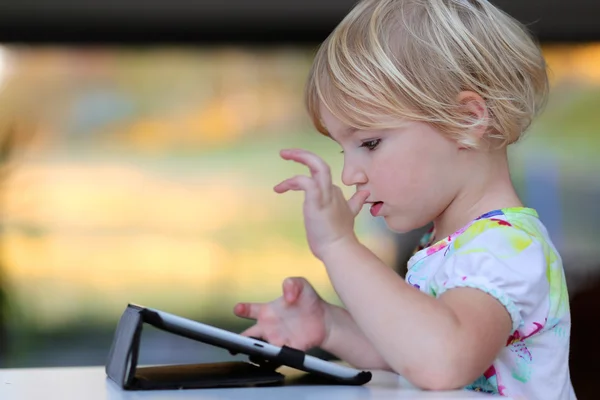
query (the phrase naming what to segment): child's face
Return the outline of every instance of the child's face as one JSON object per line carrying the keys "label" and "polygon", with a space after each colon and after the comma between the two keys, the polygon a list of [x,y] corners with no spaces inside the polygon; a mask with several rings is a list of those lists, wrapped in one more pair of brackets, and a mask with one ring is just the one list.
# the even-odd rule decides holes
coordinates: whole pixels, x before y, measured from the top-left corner
{"label": "child's face", "polygon": [[367,202],[384,202],[371,206],[371,212],[384,218],[389,228],[398,232],[406,232],[423,226],[437,218],[458,195],[461,182],[459,177],[464,176],[463,155],[459,145],[428,124],[420,122],[407,122],[400,128],[380,130],[366,130],[352,131],[323,107],[321,115],[325,126],[333,139],[340,144],[344,152],[344,166],[341,179],[345,185],[356,186],[357,190],[368,190],[370,194]]}

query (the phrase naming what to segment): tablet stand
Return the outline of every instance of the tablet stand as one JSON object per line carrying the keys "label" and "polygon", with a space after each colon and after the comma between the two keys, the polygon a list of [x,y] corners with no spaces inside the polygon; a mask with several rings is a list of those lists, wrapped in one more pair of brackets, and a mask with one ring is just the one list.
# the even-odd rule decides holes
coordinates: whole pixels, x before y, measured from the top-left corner
{"label": "tablet stand", "polygon": [[[120,319],[114,337],[109,353],[106,368],[107,376],[119,386],[127,390],[180,389],[249,386],[282,384],[285,377],[274,370],[282,365],[274,361],[262,360],[251,356],[250,362],[242,361],[141,367],[137,366],[142,329],[145,322],[161,329],[160,321],[156,321],[157,316],[145,308],[129,304]],[[293,364],[294,355],[298,356],[293,350],[288,348],[287,365]],[[304,352],[294,351],[302,355],[301,364]]]}

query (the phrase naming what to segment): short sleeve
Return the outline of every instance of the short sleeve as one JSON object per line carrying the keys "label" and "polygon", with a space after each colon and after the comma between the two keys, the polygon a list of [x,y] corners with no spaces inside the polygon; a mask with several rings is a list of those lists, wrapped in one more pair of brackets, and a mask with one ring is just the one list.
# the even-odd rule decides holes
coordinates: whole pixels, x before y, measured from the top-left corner
{"label": "short sleeve", "polygon": [[509,312],[512,322],[513,332],[523,325],[526,318],[541,311],[547,313],[550,287],[546,276],[547,264],[542,244],[525,232],[502,221],[484,220],[475,223],[449,246],[443,268],[439,269],[432,278],[438,289],[437,297],[452,288],[467,287],[481,290],[497,299]]}

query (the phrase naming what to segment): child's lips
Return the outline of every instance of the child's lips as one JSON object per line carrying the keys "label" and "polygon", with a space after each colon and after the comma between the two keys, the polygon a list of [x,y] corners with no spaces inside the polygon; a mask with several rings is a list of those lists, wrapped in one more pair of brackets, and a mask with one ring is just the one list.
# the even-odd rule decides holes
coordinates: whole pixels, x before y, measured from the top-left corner
{"label": "child's lips", "polygon": [[372,204],[370,210],[371,215],[375,217],[377,216],[381,209],[384,203],[382,202],[375,202],[373,203]]}

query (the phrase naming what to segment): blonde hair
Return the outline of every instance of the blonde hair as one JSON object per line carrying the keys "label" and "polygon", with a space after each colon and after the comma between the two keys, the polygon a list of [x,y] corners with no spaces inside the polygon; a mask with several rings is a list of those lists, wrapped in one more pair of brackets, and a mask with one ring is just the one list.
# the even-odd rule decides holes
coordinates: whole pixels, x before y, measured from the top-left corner
{"label": "blonde hair", "polygon": [[[548,88],[546,64],[539,47],[521,24],[485,0],[363,0],[348,14],[319,48],[309,75],[305,96],[306,106],[316,128],[325,135],[329,135],[322,122],[320,111],[321,104],[345,124],[358,129],[389,129],[389,118],[427,122],[435,126],[454,139],[470,147],[479,147],[479,142],[466,133],[467,129],[487,123],[486,137],[499,139],[501,147],[516,142],[545,104]],[[481,96],[487,106],[489,118],[483,121],[468,115],[457,97],[461,91],[472,91]]]}

